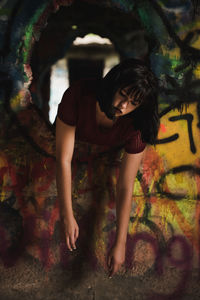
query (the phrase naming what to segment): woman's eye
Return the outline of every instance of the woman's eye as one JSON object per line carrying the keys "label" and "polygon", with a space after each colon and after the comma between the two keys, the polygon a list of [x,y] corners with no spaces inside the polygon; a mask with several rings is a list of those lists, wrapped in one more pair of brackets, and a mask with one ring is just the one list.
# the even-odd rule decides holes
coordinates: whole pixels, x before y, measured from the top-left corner
{"label": "woman's eye", "polygon": [[133,106],[138,106],[140,104],[138,103],[133,100],[131,103]]}
{"label": "woman's eye", "polygon": [[120,92],[121,95],[123,96],[127,96],[127,94],[125,90],[121,89]]}

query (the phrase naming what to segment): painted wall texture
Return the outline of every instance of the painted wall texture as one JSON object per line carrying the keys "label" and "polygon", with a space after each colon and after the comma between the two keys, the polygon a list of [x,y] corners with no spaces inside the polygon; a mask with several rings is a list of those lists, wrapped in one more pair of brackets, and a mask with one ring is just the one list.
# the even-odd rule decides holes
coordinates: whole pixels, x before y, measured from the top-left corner
{"label": "painted wall texture", "polygon": [[[73,164],[73,205],[80,229],[77,252],[72,254],[67,251],[60,224],[55,179],[55,136],[54,129],[44,118],[38,107],[32,103],[31,95],[28,88],[32,80],[30,62],[33,45],[38,41],[50,16],[63,7],[67,8],[73,5],[73,1],[65,0],[55,1],[1,0],[0,5],[0,121],[0,236],[1,278],[0,293],[1,299],[17,299],[21,297],[37,299],[49,298],[74,299],[128,299],[199,299],[200,295],[199,281],[200,275],[200,111],[200,22],[198,1],[181,0],[177,1],[154,0],[150,1],[116,0],[94,1],[80,1],[82,5],[94,5],[98,8],[113,9],[121,11],[128,15],[136,14],[150,40],[156,41],[149,55],[152,68],[160,80],[160,92],[159,96],[161,124],[156,147],[148,146],[134,186],[132,208],[129,227],[125,265],[113,283],[103,276],[106,269],[106,255],[114,240],[115,228],[115,186],[119,170],[121,153],[111,153],[103,147],[76,142]],[[92,279],[88,281],[87,292],[77,286],[69,292],[56,282],[56,278],[60,278],[60,283],[66,271],[71,274],[73,284],[83,273],[85,262]],[[130,40],[124,45],[120,45],[120,41],[114,40],[119,48],[123,49],[123,56],[136,56]],[[79,33],[75,32],[66,42],[65,48]],[[26,267],[27,261],[34,274],[30,275]],[[92,275],[97,277],[94,285]],[[29,281],[22,276],[24,271]],[[36,276],[38,281],[41,285],[36,284]],[[38,290],[34,288],[33,280]],[[44,291],[45,283],[48,288]]]}

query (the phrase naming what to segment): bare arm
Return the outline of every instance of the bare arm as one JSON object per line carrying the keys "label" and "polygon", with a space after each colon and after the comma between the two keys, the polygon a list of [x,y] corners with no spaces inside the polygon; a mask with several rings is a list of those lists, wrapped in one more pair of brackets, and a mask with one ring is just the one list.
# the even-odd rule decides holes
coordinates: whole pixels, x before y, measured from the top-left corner
{"label": "bare arm", "polygon": [[57,118],[56,125],[56,178],[58,197],[60,209],[60,214],[64,222],[65,231],[66,237],[66,242],[69,249],[75,248],[75,242],[78,236],[78,226],[74,218],[73,213],[72,205],[71,188],[71,162],[74,149],[75,131],[76,127],[67,125]]}
{"label": "bare arm", "polygon": [[117,224],[117,228],[116,243],[126,243],[126,240],[129,220],[130,216],[130,212],[132,203],[132,198],[134,182],[143,156],[143,152],[135,154],[131,154],[125,153],[121,165],[119,178],[117,184],[117,193],[116,206]]}
{"label": "bare arm", "polygon": [[108,258],[108,264],[110,271],[110,276],[117,272],[120,266],[123,262],[125,258],[125,249],[127,234],[128,227],[130,215],[132,200],[133,187],[135,178],[143,156],[144,151],[136,154],[131,154],[125,153],[121,165],[119,178],[117,184],[117,195],[116,204],[117,226],[115,244]]}

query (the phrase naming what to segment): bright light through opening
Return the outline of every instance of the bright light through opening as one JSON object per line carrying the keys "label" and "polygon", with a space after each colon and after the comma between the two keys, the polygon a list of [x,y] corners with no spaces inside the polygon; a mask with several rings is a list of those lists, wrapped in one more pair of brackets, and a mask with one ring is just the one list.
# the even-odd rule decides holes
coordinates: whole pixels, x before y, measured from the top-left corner
{"label": "bright light through opening", "polygon": [[[55,120],[57,112],[58,105],[62,98],[64,91],[69,87],[69,83],[67,65],[67,57],[59,60],[52,66],[51,71],[50,89],[49,114],[49,119],[52,124]],[[92,44],[103,44],[108,46],[113,45],[109,39],[100,37],[100,36],[90,33],[83,38],[77,37],[74,41],[73,45],[76,47],[83,45]],[[101,53],[101,48],[99,51],[99,55],[104,59],[104,63],[105,67],[104,66],[103,76],[115,65],[119,62],[119,56],[114,50],[110,55],[106,56],[106,55]],[[84,59],[84,54],[82,58]]]}
{"label": "bright light through opening", "polygon": [[66,59],[60,59],[52,66],[51,70],[50,89],[50,95],[49,108],[50,106],[49,113],[49,119],[51,123],[53,123],[55,119],[57,112],[58,104],[60,103],[62,96],[64,92],[68,87],[69,86],[68,73],[66,63]]}
{"label": "bright light through opening", "polygon": [[82,38],[78,37],[74,40],[73,45],[74,45],[78,46],[76,45],[91,44],[95,43],[98,44],[103,44],[112,45],[111,41],[109,39],[105,38],[103,38],[95,34],[91,33],[89,34],[88,34]]}

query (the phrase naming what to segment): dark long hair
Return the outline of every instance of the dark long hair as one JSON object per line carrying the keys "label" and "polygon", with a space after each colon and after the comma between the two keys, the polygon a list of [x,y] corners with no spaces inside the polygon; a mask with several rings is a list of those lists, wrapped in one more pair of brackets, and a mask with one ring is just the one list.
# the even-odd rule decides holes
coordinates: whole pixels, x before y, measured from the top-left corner
{"label": "dark long hair", "polygon": [[142,140],[147,143],[154,144],[156,140],[160,123],[158,112],[158,102],[157,98],[158,90],[158,80],[147,64],[141,60],[138,59],[128,58],[112,68],[100,82],[97,93],[97,98],[101,109],[109,119],[114,119],[113,99],[116,91],[128,87],[128,95],[132,96],[134,104],[141,104],[135,110],[127,115],[133,119],[133,125],[135,129],[139,129],[141,132]]}

